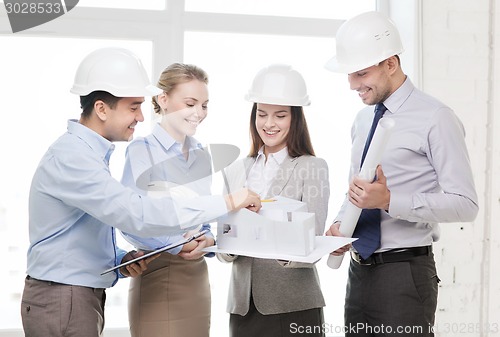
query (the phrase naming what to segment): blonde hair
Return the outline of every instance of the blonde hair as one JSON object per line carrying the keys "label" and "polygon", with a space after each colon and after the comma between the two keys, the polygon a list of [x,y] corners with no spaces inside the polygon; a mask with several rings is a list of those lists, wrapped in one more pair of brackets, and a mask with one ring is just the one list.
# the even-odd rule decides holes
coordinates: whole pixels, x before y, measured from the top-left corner
{"label": "blonde hair", "polygon": [[[202,69],[194,65],[188,64],[178,63],[174,63],[164,69],[164,70],[161,74],[158,82],[157,87],[161,89],[168,94],[179,84],[191,81],[196,79],[208,85],[208,76],[206,72]],[[162,110],[157,101],[156,96],[152,100],[153,107],[156,113],[161,114]]]}

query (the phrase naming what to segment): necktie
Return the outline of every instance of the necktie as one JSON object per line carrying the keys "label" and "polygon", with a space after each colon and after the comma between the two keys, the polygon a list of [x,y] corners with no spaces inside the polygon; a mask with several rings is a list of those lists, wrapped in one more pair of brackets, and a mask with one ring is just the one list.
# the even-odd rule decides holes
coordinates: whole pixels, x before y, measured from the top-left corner
{"label": "necktie", "polygon": [[[363,259],[368,258],[380,245],[381,232],[380,229],[381,213],[380,209],[363,209],[361,213],[353,235],[353,237],[357,237],[359,239],[353,243],[354,248],[356,249]],[[362,167],[365,157],[373,137],[374,133],[379,121],[387,109],[382,103],[378,103],[375,108],[375,113],[370,131],[367,138],[363,152],[360,167]]]}

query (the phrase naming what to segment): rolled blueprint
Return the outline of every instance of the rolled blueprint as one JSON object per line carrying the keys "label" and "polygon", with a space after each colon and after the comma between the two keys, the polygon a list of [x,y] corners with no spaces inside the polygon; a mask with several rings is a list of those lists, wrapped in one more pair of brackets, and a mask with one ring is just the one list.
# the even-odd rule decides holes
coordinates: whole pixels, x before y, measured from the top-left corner
{"label": "rolled blueprint", "polygon": [[[396,121],[388,117],[384,117],[379,121],[368,150],[362,167],[360,172],[359,177],[367,181],[373,181],[376,173],[376,168],[380,163],[384,150]],[[351,238],[362,210],[348,201],[339,230],[346,237]],[[328,266],[333,269],[338,269],[342,263],[343,255],[339,256],[329,255],[327,262]]]}

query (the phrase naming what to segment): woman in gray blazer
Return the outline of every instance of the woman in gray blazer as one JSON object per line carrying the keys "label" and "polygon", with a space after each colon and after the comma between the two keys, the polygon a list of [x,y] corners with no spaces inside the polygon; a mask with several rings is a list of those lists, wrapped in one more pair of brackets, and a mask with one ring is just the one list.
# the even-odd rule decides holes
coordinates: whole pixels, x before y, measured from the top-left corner
{"label": "woman in gray blazer", "polygon": [[[227,187],[231,190],[245,186],[260,194],[265,199],[280,196],[299,200],[307,204],[308,212],[315,213],[316,235],[323,235],[327,213],[329,192],[328,168],[326,162],[322,159],[315,157],[302,107],[310,103],[303,78],[297,71],[286,65],[275,64],[261,70],[254,79],[252,87],[246,98],[253,103],[250,121],[251,149],[248,157],[226,168]],[[320,285],[318,274],[314,264],[309,264],[225,254],[217,254],[220,261],[233,262],[227,309],[230,314],[230,337],[324,336],[323,325],[324,321],[322,308],[325,304]]]}

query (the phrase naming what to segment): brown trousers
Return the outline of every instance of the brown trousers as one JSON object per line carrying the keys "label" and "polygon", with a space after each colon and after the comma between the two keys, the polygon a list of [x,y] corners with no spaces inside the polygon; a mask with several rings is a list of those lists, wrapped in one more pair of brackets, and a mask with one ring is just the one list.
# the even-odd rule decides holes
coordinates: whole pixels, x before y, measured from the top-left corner
{"label": "brown trousers", "polygon": [[187,261],[175,255],[165,253],[150,263],[146,272],[141,276],[131,279],[129,294],[129,318],[131,337],[179,337],[184,336],[209,337],[211,307],[210,288],[207,265],[204,258],[193,261]]}
{"label": "brown trousers", "polygon": [[100,337],[104,327],[104,318],[105,290],[101,289],[61,284],[47,281],[36,280],[28,276],[25,281],[21,307],[21,314],[24,332],[26,337]]}

